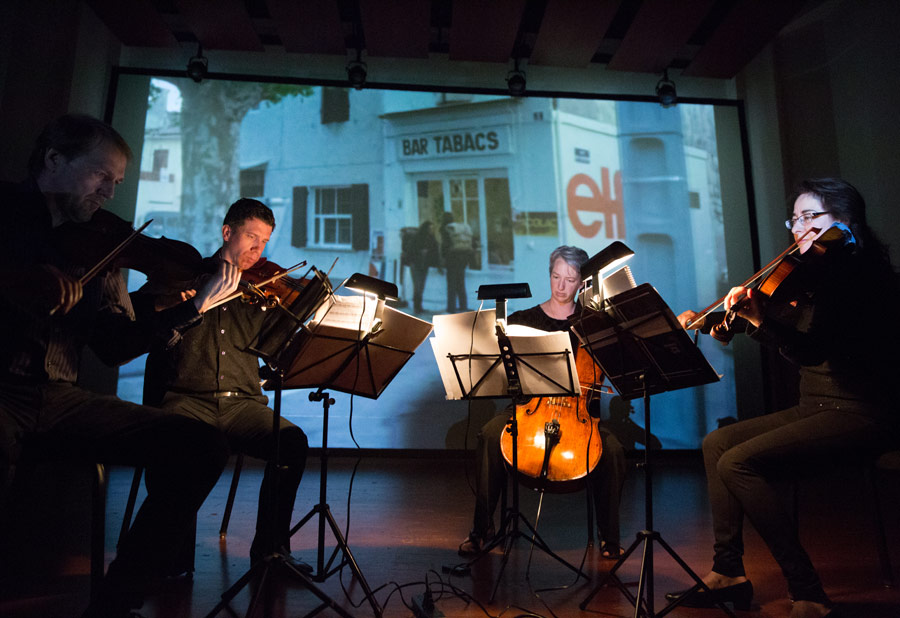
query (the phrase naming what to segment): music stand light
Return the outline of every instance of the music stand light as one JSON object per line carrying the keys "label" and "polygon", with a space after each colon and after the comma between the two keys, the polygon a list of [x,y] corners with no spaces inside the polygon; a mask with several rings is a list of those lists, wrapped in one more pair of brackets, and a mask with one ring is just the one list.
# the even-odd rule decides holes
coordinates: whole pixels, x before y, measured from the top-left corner
{"label": "music stand light", "polygon": [[580,271],[582,282],[592,281],[592,300],[598,309],[603,300],[603,289],[601,281],[604,273],[615,269],[633,256],[634,252],[620,241],[615,241],[593,256],[582,266]]}
{"label": "music stand light", "polygon": [[482,285],[478,288],[477,297],[478,300],[496,300],[496,319],[505,321],[507,317],[507,309],[506,300],[512,298],[529,298],[532,296],[528,283],[508,283],[504,284],[488,284]]}
{"label": "music stand light", "polygon": [[373,333],[380,329],[383,323],[382,319],[385,301],[390,300],[395,301],[399,300],[399,292],[396,284],[385,281],[359,273],[354,273],[343,283],[343,287],[366,294],[371,294],[377,298],[377,303],[371,330]]}

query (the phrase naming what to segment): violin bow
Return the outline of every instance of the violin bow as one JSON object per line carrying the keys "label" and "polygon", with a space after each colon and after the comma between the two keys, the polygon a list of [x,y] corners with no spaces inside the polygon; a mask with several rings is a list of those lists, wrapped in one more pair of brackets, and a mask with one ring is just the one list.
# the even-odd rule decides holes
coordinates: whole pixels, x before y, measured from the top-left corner
{"label": "violin bow", "polygon": [[[740,285],[740,287],[746,287],[752,284],[774,268],[781,260],[795,251],[801,242],[805,240],[808,235],[812,233],[818,234],[822,229],[812,227],[797,240],[760,270]],[[725,296],[721,298],[714,303],[703,310],[697,315],[686,323],[685,328],[687,329],[700,321],[725,302]]]}
{"label": "violin bow", "polygon": [[153,219],[149,219],[139,228],[132,231],[133,232],[115,247],[103,258],[82,276],[79,280],[81,285],[85,285],[114,259],[134,240],[140,235],[142,231],[148,227],[152,223]]}

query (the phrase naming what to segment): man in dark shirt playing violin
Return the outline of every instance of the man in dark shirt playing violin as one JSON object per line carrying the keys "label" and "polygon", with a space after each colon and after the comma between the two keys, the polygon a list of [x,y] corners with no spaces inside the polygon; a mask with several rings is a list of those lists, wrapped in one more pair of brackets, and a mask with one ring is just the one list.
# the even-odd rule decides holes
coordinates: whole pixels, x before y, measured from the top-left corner
{"label": "man in dark shirt playing violin", "polygon": [[[501,450],[501,435],[509,421],[510,409],[486,423],[479,432],[476,450],[476,502],[473,520],[473,528],[468,537],[460,544],[458,553],[463,556],[476,555],[494,536],[493,514],[506,478],[506,466]],[[545,331],[569,330],[568,317],[576,311],[575,297],[581,284],[580,268],[588,259],[587,253],[580,248],[561,245],[550,254],[550,278],[551,298],[532,308],[512,313],[506,321],[510,324],[519,324]],[[598,429],[602,444],[602,454],[596,467],[587,476],[591,484],[601,546],[601,556],[615,560],[620,555],[619,502],[626,469],[624,450],[618,439],[600,424]],[[577,341],[570,331],[573,346],[577,349]]]}
{"label": "man in dark shirt playing violin", "polygon": [[[209,311],[199,323],[184,331],[180,343],[170,347],[155,345],[148,357],[145,376],[145,401],[169,411],[202,421],[223,431],[232,450],[268,461],[260,489],[256,533],[250,549],[251,560],[255,562],[275,548],[289,558],[289,532],[295,497],[304,470],[308,446],[307,437],[299,427],[282,418],[280,422],[280,460],[277,466],[273,463],[273,411],[266,406],[268,399],[261,392],[258,357],[248,350],[266,321],[275,319],[277,313],[263,303],[251,304],[236,298]],[[215,265],[227,262],[245,271],[257,264],[275,226],[274,216],[267,206],[257,200],[242,198],[229,207],[222,226],[222,247],[207,261]],[[137,306],[153,305],[152,298],[139,299],[146,294],[140,291],[135,294]],[[270,490],[277,485],[277,504],[271,504]],[[298,568],[309,571],[308,565],[295,561]],[[276,527],[272,530],[273,514]]]}
{"label": "man in dark shirt playing violin", "polygon": [[[157,479],[136,517],[85,616],[123,617],[140,604],[151,580],[160,577],[180,539],[189,533],[194,515],[219,476],[227,458],[227,446],[219,433],[203,424],[76,387],[81,352],[86,344],[107,364],[120,364],[146,351],[155,338],[171,339],[174,332],[197,319],[207,307],[237,288],[238,269],[221,268],[192,298],[137,322],[119,270],[103,272],[88,281],[84,275],[98,261],[90,256],[88,242],[77,243],[79,232],[114,193],[115,186],[122,181],[131,152],[121,135],[102,121],[83,115],[66,115],[46,126],[31,155],[28,180],[19,185],[0,184],[0,208],[5,222],[0,228],[0,391],[0,519],[9,516],[11,476],[23,447],[38,457],[143,466]],[[61,253],[58,235],[64,231],[75,235],[78,250],[74,256]]]}

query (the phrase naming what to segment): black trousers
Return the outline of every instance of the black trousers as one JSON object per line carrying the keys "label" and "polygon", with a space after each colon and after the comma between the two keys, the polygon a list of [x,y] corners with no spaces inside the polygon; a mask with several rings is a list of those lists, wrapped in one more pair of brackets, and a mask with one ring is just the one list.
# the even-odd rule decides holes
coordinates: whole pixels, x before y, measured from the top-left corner
{"label": "black trousers", "polygon": [[109,568],[95,606],[97,614],[121,612],[140,605],[151,581],[159,577],[191,529],[196,512],[216,482],[227,460],[228,448],[220,432],[207,425],[152,408],[123,401],[113,396],[100,396],[67,383],[24,384],[0,380],[0,504],[5,503],[10,483],[9,471],[18,459],[24,442],[43,457],[65,460],[78,460],[145,467],[157,480],[143,503]]}
{"label": "black trousers", "polygon": [[702,443],[715,535],[713,572],[732,577],[745,575],[742,559],[744,548],[742,531],[745,514],[758,531],[781,568],[793,599],[827,603],[828,599],[808,555],[801,545],[793,518],[778,491],[779,481],[813,473],[835,466],[860,461],[890,447],[896,437],[893,427],[851,402],[820,398],[782,411],[732,424],[711,432]]}
{"label": "black trousers", "polygon": [[411,274],[413,285],[413,302],[415,311],[421,311],[424,292],[429,270],[429,266],[417,263],[411,264]]}
{"label": "black trousers", "polygon": [[[162,409],[201,421],[222,431],[232,452],[240,452],[266,461],[267,463],[259,494],[256,533],[251,548],[251,555],[266,553],[281,544],[289,551],[289,533],[296,495],[305,466],[308,449],[308,438],[301,429],[284,418],[280,418],[280,460],[277,466],[274,460],[272,428],[274,411],[266,406],[267,398],[237,397],[214,398],[167,393],[161,405]],[[277,498],[273,502],[271,493],[277,484]]]}
{"label": "black trousers", "polygon": [[[503,487],[507,480],[507,466],[501,450],[501,436],[511,414],[507,411],[496,416],[483,425],[478,435],[475,470],[476,500],[472,531],[483,538],[493,522],[493,516]],[[617,438],[601,426],[599,430],[603,447],[602,455],[597,465],[587,478],[591,485],[598,530],[601,540],[612,546],[620,546],[620,532],[619,509],[622,488],[626,473],[626,463],[624,449]]]}
{"label": "black trousers", "polygon": [[469,256],[469,252],[450,251],[445,260],[447,288],[447,309],[448,313],[452,313],[468,309],[467,296],[465,284],[465,274],[468,263]]}

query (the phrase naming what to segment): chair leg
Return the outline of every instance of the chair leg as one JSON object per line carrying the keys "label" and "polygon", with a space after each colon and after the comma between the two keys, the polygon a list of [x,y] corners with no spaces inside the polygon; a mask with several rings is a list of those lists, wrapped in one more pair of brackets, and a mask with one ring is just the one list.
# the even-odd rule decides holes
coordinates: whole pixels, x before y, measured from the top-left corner
{"label": "chair leg", "polygon": [[888,549],[881,506],[881,502],[878,491],[876,475],[877,470],[874,466],[867,468],[865,473],[870,487],[873,504],[873,514],[877,548],[882,574],[882,583],[884,587],[890,588],[894,587],[895,583],[893,572]]}
{"label": "chair leg", "polygon": [[585,492],[587,505],[587,547],[594,547],[594,527],[593,488],[589,480],[585,480]]}
{"label": "chair leg", "polygon": [[96,463],[95,468],[95,474],[93,486],[92,507],[91,539],[90,576],[90,595],[93,600],[99,591],[105,568],[105,534],[106,512],[107,478],[105,468],[102,463]]}
{"label": "chair leg", "polygon": [[143,473],[143,467],[136,467],[131,486],[128,499],[126,505],[119,537],[117,543],[117,547],[121,545],[123,539],[130,527]]}
{"label": "chair leg", "polygon": [[241,472],[244,457],[243,453],[238,453],[235,460],[234,470],[222,522],[219,533],[220,539],[226,538],[227,534],[227,530],[229,523],[238,484]]}

